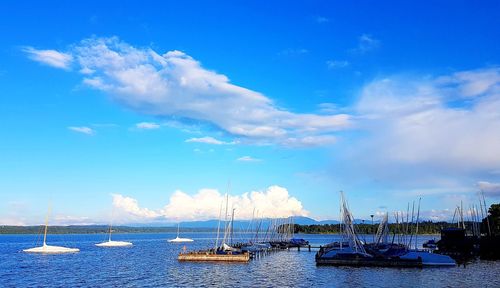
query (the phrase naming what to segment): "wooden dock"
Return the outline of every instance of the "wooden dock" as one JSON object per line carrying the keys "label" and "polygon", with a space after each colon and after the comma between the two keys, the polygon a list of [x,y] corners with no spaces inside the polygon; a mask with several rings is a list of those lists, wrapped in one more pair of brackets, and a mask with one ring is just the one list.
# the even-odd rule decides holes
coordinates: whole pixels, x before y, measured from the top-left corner
{"label": "wooden dock", "polygon": [[178,261],[187,261],[220,262],[235,262],[244,263],[250,260],[250,253],[236,254],[218,254],[206,252],[190,252],[188,253],[180,253],[178,256]]}

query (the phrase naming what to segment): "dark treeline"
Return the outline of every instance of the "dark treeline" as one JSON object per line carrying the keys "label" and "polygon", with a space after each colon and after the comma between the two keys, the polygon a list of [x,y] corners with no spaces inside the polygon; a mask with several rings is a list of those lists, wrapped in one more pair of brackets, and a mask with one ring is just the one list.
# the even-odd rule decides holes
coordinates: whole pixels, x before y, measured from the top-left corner
{"label": "dark treeline", "polygon": [[[340,224],[310,225],[301,225],[295,224],[294,233],[317,234],[325,234],[340,233]],[[423,221],[418,223],[418,234],[440,234],[441,229],[451,227],[457,227],[456,223],[424,221]],[[369,234],[376,233],[377,227],[378,229],[378,224],[354,224],[356,231],[361,234]],[[391,233],[401,233],[404,228],[402,224],[389,223],[389,229]],[[414,222],[410,227],[415,232],[416,225]],[[470,225],[468,222],[466,225]]]}

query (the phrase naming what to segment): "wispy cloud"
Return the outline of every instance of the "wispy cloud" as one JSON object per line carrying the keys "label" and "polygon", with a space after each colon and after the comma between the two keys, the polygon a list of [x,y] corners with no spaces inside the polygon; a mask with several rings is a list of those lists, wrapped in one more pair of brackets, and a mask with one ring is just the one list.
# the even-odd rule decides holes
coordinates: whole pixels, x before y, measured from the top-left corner
{"label": "wispy cloud", "polygon": [[218,145],[232,145],[237,143],[233,141],[231,142],[227,142],[216,139],[212,137],[206,136],[208,137],[192,138],[185,140],[185,142],[190,143],[200,143]]}
{"label": "wispy cloud", "polygon": [[278,52],[279,57],[280,56],[298,56],[303,55],[309,53],[309,50],[304,48],[288,48]]}
{"label": "wispy cloud", "polygon": [[497,149],[500,145],[500,79],[500,67],[458,72],[438,77],[407,75],[396,75],[375,80],[363,87],[353,111],[356,115],[356,127],[363,132],[363,137],[351,137],[349,143],[339,154],[343,161],[354,162],[355,166],[346,166],[346,174],[369,175],[381,182],[404,189],[405,195],[409,195],[414,191],[419,194],[436,195],[442,192],[438,197],[456,192],[465,194],[474,192],[473,182],[487,178],[496,183],[497,176],[490,174],[500,166],[500,154]]}
{"label": "wispy cloud", "polygon": [[254,158],[250,156],[243,156],[239,158],[238,157],[237,161],[246,162],[260,162],[263,160],[256,158]]}
{"label": "wispy cloud", "polygon": [[92,135],[95,134],[95,130],[92,129],[92,128],[84,126],[77,127],[75,126],[71,126],[67,128],[69,129],[69,130],[80,133],[88,135]]}
{"label": "wispy cloud", "polygon": [[[198,61],[183,52],[175,50],[161,55],[151,49],[134,47],[114,37],[112,38],[90,38],[71,46],[70,52],[82,72],[83,83],[93,88],[106,92],[120,103],[141,113],[155,115],[160,117],[193,120],[210,124],[233,136],[247,139],[249,143],[270,143],[283,145],[304,143],[308,146],[324,145],[326,137],[340,130],[350,127],[351,119],[348,114],[326,115],[292,113],[276,106],[271,99],[258,92],[232,84],[226,76],[204,68]],[[306,49],[301,49],[299,53],[306,53]]]}
{"label": "wispy cloud", "polygon": [[324,102],[326,103],[322,103],[318,104],[318,107],[320,112],[329,114],[338,113],[339,109],[339,107],[334,103]]}
{"label": "wispy cloud", "polygon": [[331,69],[335,69],[348,67],[351,64],[347,61],[343,60],[330,60],[326,62],[328,68]]}
{"label": "wispy cloud", "polygon": [[135,125],[135,127],[139,129],[148,130],[159,129],[160,127],[160,125],[153,122],[140,122]]}
{"label": "wispy cloud", "polygon": [[329,18],[321,16],[317,16],[315,19],[316,22],[321,24],[329,22],[330,20]]}
{"label": "wispy cloud", "polygon": [[53,67],[65,69],[69,69],[70,66],[73,59],[72,55],[54,50],[38,50],[32,47],[26,47],[22,50],[29,55],[27,56],[33,60]]}
{"label": "wispy cloud", "polygon": [[[163,208],[156,210],[141,207],[136,199],[118,194],[113,194],[113,204],[122,221],[147,221],[160,218],[178,221],[187,220],[202,220],[215,219],[219,217],[220,205],[225,199],[224,195],[215,189],[201,189],[196,194],[191,195],[179,190],[174,192],[167,203]],[[287,189],[279,186],[271,186],[263,191],[255,191],[244,193],[240,195],[229,195],[229,202],[228,206],[236,209],[238,219],[250,219],[254,216],[254,212],[258,210],[259,216],[271,217],[305,216],[310,213],[304,209],[301,202],[294,197],[290,196]]]}
{"label": "wispy cloud", "polygon": [[370,51],[379,48],[381,43],[380,40],[379,40],[368,34],[362,34],[358,39],[358,46],[350,51],[363,54]]}

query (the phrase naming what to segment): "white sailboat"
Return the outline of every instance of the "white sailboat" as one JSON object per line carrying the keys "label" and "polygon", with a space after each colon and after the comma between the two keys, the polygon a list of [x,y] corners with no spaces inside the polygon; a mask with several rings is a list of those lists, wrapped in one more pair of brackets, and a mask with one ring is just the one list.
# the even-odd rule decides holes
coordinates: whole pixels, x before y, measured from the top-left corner
{"label": "white sailboat", "polygon": [[104,242],[95,244],[95,246],[102,247],[123,247],[132,246],[133,244],[134,243],[123,241],[115,241],[111,240],[112,228],[112,223],[110,223],[109,228],[108,239],[109,240]]}
{"label": "white sailboat", "polygon": [[46,238],[48,227],[48,221],[50,210],[50,206],[46,217],[44,233],[43,244],[41,247],[37,247],[28,249],[24,249],[23,252],[30,253],[36,253],[51,254],[72,253],[78,252],[81,251],[77,248],[70,248],[58,246],[47,245],[46,242]]}
{"label": "white sailboat", "polygon": [[187,242],[191,242],[195,241],[193,239],[185,238],[180,238],[179,235],[179,225],[180,225],[178,222],[177,237],[175,239],[171,239],[167,241],[170,242],[178,243]]}

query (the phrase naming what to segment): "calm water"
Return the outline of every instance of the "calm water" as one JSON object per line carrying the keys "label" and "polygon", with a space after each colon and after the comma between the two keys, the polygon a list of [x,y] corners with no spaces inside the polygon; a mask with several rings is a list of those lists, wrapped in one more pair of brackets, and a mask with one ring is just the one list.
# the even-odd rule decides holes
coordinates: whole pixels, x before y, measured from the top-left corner
{"label": "calm water", "polygon": [[[500,262],[475,261],[466,267],[414,269],[315,267],[314,252],[280,251],[246,264],[214,263],[177,263],[176,256],[185,244],[166,243],[166,239],[175,238],[174,234],[115,234],[112,239],[130,241],[134,243],[133,248],[100,248],[93,245],[106,239],[105,235],[48,235],[48,245],[61,245],[80,248],[81,253],[61,255],[38,255],[22,253],[22,249],[36,246],[37,235],[0,235],[0,287],[180,287],[205,287],[209,286],[230,287],[400,287],[500,287]],[[186,244],[188,249],[204,249],[214,244],[213,233],[185,233],[181,236],[195,239],[193,244]],[[336,240],[336,236],[328,235],[299,235],[313,244],[323,244]],[[432,237],[421,236],[421,241]]]}

